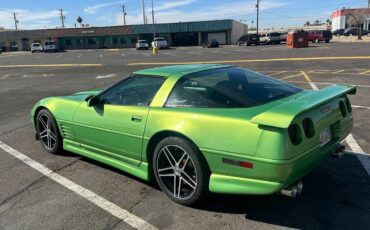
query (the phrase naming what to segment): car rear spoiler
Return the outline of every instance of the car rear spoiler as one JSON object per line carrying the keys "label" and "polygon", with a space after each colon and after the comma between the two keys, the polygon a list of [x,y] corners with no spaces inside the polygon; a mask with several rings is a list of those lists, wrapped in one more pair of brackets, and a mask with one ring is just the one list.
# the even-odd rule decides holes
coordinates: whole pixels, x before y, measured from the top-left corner
{"label": "car rear spoiler", "polygon": [[264,112],[258,115],[254,116],[251,120],[251,122],[256,124],[274,127],[281,128],[288,128],[291,123],[296,116],[309,110],[313,108],[323,104],[331,100],[336,97],[339,97],[345,94],[356,94],[356,86],[336,85],[326,87],[317,91],[313,91],[295,99],[290,100]]}

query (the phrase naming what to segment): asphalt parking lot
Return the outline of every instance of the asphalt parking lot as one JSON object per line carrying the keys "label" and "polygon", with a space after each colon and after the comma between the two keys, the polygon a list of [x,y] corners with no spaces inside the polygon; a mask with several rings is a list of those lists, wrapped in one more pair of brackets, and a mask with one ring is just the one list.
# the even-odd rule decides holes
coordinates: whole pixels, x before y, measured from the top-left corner
{"label": "asphalt parking lot", "polygon": [[[369,166],[370,140],[370,43],[322,43],[313,45],[309,48],[288,50],[284,45],[253,46],[249,47],[228,46],[212,49],[193,47],[182,47],[164,50],[160,50],[158,55],[153,55],[151,51],[128,49],[96,50],[77,50],[53,53],[5,53],[0,56],[0,142],[23,154],[70,181],[137,217],[145,221],[148,225],[161,229],[280,229],[284,228],[305,229],[364,229],[370,225],[370,170],[365,170]],[[223,63],[245,67],[291,83],[307,89],[320,88],[333,84],[345,84],[358,85],[357,94],[350,97],[354,113],[353,141],[345,144],[352,153],[338,159],[329,157],[316,169],[303,178],[304,186],[303,193],[295,200],[280,195],[260,196],[236,196],[211,194],[207,200],[195,207],[184,207],[169,200],[154,183],[145,182],[113,168],[71,153],[60,155],[49,155],[42,148],[41,144],[34,140],[34,131],[30,119],[30,111],[35,102],[46,96],[65,95],[84,90],[108,86],[136,70],[155,66],[197,62],[214,63]],[[77,192],[69,190],[0,148],[0,229],[131,229],[132,225],[93,203]]]}

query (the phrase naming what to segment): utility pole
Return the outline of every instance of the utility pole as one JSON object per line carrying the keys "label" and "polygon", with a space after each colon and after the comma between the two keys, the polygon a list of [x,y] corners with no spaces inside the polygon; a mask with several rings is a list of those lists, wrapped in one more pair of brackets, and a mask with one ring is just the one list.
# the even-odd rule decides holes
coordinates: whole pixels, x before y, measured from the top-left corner
{"label": "utility pole", "polygon": [[16,17],[16,13],[13,13],[13,16],[15,25],[15,29],[18,30],[18,24],[19,22]]}
{"label": "utility pole", "polygon": [[126,25],[126,15],[127,15],[125,11],[125,5],[123,4],[120,6],[122,7],[122,11],[123,15],[124,25]]}
{"label": "utility pole", "polygon": [[155,0],[152,0],[151,4],[152,2],[152,18],[153,32],[153,41],[155,37],[155,26],[154,11],[154,5],[153,1]]}
{"label": "utility pole", "polygon": [[257,7],[257,13],[256,28],[256,32],[258,35],[259,29],[259,0],[257,0],[256,9]]}
{"label": "utility pole", "polygon": [[60,12],[60,17],[62,24],[62,28],[64,28],[65,27],[64,22],[65,16],[63,14],[63,9],[58,9]]}
{"label": "utility pole", "polygon": [[144,0],[141,1],[142,5],[142,10],[143,20],[143,24],[146,24],[146,20],[145,9],[145,4]]}

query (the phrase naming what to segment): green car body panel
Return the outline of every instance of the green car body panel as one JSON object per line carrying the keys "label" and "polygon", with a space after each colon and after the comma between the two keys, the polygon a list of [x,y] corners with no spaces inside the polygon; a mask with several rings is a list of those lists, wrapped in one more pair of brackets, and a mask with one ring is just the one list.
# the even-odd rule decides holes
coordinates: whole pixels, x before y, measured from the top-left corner
{"label": "green car body panel", "polygon": [[[317,91],[305,90],[291,96],[261,105],[247,108],[185,108],[163,107],[177,80],[186,75],[204,70],[228,67],[224,65],[184,65],[154,68],[134,72],[134,75],[160,76],[166,79],[148,107],[108,105],[89,107],[85,99],[88,95],[97,95],[101,90],[86,91],[67,96],[46,98],[38,102],[33,108],[31,114],[34,120],[39,110],[46,107],[53,115],[63,138],[63,148],[118,168],[145,180],[150,180],[152,176],[151,167],[151,154],[158,138],[168,135],[179,135],[188,139],[196,145],[206,160],[211,172],[209,184],[209,190],[213,192],[239,194],[271,194],[277,192],[298,180],[314,168],[330,153],[339,147],[341,142],[351,131],[353,120],[347,95],[356,93],[356,87],[341,85],[330,86]],[[331,128],[333,137],[329,143],[320,147],[320,129]],[[308,137],[302,132],[302,121],[306,118],[311,118],[315,131]],[[294,123],[299,129],[298,142],[293,144],[289,137],[288,127]],[[249,162],[253,167],[243,167],[233,164],[225,163],[225,159],[234,162]],[[347,103],[348,111],[343,117],[339,103]],[[331,108],[327,112],[324,108]]]}

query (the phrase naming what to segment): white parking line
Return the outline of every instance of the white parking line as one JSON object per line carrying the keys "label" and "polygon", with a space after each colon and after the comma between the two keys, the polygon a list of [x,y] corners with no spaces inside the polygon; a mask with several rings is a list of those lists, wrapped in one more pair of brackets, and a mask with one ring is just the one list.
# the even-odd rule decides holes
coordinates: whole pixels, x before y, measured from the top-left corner
{"label": "white parking line", "polygon": [[[333,83],[325,82],[312,82],[315,83],[317,85],[334,85]],[[290,80],[286,82],[297,83],[308,83],[305,81],[296,81]],[[359,87],[370,88],[370,85],[364,85],[357,84],[355,85]],[[344,83],[342,84],[351,85],[350,83],[349,83]],[[286,78],[282,78],[279,80],[284,79]],[[299,75],[301,75],[300,73]]]}
{"label": "white parking line", "polygon": [[150,57],[150,54],[145,53],[141,54],[148,57]]}
{"label": "white parking line", "polygon": [[96,79],[102,79],[109,78],[117,76],[117,74],[109,74],[107,75],[97,76]]}
{"label": "white parking line", "polygon": [[64,55],[57,55],[59,56],[55,56],[58,58],[62,57]]}
{"label": "white parking line", "polygon": [[[359,145],[357,141],[354,138],[351,133],[350,133],[345,140],[353,152],[357,153],[359,153],[354,155],[357,157],[367,173],[370,177],[370,155],[366,154]],[[310,85],[312,89],[317,90],[318,90],[318,87],[316,85],[309,77],[304,71],[301,71],[302,75],[304,76],[306,80]]]}
{"label": "white parking line", "polygon": [[93,192],[83,187],[53,171],[41,164],[20,152],[14,149],[1,141],[0,142],[0,148],[12,156],[20,160],[45,176],[61,185],[77,194],[101,208],[116,217],[122,220],[131,226],[138,229],[158,229],[152,225],[139,217],[138,217],[124,209]]}
{"label": "white parking line", "polygon": [[280,71],[276,72],[268,75],[271,76],[278,75],[286,72],[287,71]]}
{"label": "white parking line", "polygon": [[188,54],[201,55],[201,53],[195,52],[187,52]]}
{"label": "white parking line", "polygon": [[122,53],[121,52],[121,56],[126,57],[126,55]]}
{"label": "white parking line", "polygon": [[5,79],[9,77],[9,74],[5,75],[2,77],[1,78],[1,79]]}
{"label": "white parking line", "polygon": [[99,58],[103,58],[103,54],[98,55],[101,57]]}
{"label": "white parking line", "polygon": [[176,55],[172,53],[167,52],[163,54],[166,54],[164,55],[176,56]]}
{"label": "white parking line", "polygon": [[76,57],[81,58],[82,55],[79,55]]}

